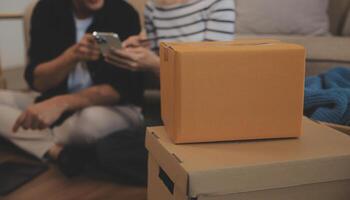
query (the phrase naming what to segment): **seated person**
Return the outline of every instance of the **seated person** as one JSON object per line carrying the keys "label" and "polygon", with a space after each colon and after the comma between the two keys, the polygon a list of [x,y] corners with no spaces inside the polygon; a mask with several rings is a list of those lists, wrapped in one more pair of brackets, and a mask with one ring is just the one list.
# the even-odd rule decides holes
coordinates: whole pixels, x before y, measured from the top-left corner
{"label": "seated person", "polygon": [[[65,174],[69,176],[74,175],[80,171],[84,160],[83,156],[72,152],[72,148],[95,142],[111,133],[128,129],[136,129],[143,124],[140,106],[143,93],[140,79],[143,74],[133,72],[112,66],[103,61],[97,44],[89,32],[97,31],[118,33],[122,40],[140,32],[139,18],[137,12],[124,1],[110,0],[40,0],[34,9],[31,24],[29,56],[29,62],[25,72],[25,77],[31,88],[42,93],[36,100],[30,94],[10,91],[0,91],[0,135],[24,150],[40,159],[44,159],[48,156],[57,162]],[[70,165],[68,161],[74,161],[74,165]]]}
{"label": "seated person", "polygon": [[[201,41],[224,40],[232,40],[234,37],[234,24],[235,16],[233,0],[191,0],[187,1],[181,0],[154,0],[147,3],[145,11],[145,26],[150,44],[144,40],[147,38],[140,35],[130,37],[123,43],[124,49],[112,49],[104,60],[114,65],[132,71],[144,70],[154,72],[158,75],[160,65],[157,53],[159,48],[159,41]],[[111,173],[119,176],[122,171],[125,175],[133,174],[127,177],[134,180],[141,179],[145,180],[146,174],[145,167],[147,163],[145,159],[138,159],[139,165],[127,168],[123,166],[130,157],[145,157],[146,150],[137,148],[142,141],[137,142],[133,144],[135,150],[126,154],[129,157],[116,155],[112,152],[119,152],[121,147],[127,144],[118,142],[118,138],[130,137],[130,133],[109,136],[109,139],[98,142],[97,147],[98,158],[103,159],[102,164],[107,171]],[[158,120],[153,125],[159,123]]]}
{"label": "seated person", "polygon": [[235,7],[233,0],[151,0],[147,2],[145,9],[145,26],[148,39],[140,35],[130,37],[122,44],[125,48],[120,50],[116,49],[112,50],[106,57],[106,61],[116,66],[125,68],[133,71],[142,70],[154,71],[155,73],[159,73],[159,58],[157,54],[159,50],[159,42],[163,41],[174,42],[216,41],[228,41],[234,39]]}

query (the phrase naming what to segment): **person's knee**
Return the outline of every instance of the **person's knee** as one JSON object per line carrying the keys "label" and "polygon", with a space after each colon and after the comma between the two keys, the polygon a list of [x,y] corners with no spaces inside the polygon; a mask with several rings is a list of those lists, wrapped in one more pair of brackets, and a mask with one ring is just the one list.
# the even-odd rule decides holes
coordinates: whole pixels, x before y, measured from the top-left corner
{"label": "person's knee", "polygon": [[33,103],[34,101],[35,95],[28,94],[9,90],[0,90],[0,105],[3,105],[12,107],[17,108],[23,110],[29,105]]}
{"label": "person's knee", "polygon": [[0,90],[0,105],[9,105],[13,104],[13,103],[15,99],[14,99],[12,94],[11,96],[11,92],[6,90]]}
{"label": "person's knee", "polygon": [[88,125],[95,124],[100,122],[101,118],[105,118],[107,114],[106,109],[105,107],[93,106],[94,107],[89,107],[84,109],[80,111],[78,123],[80,123],[84,125]]}
{"label": "person's knee", "polygon": [[115,130],[119,122],[120,128],[127,128],[127,126],[123,127],[122,119],[120,119],[113,113],[112,108],[99,106],[95,106],[93,107],[85,108],[78,114],[78,118],[73,126],[75,126],[73,134],[73,140],[77,141],[90,143],[94,142],[100,138],[104,137]]}
{"label": "person's knee", "polygon": [[86,108],[81,111],[79,115],[79,119],[78,121],[79,125],[82,125],[89,128],[89,130],[96,131],[103,131],[109,128],[110,127],[112,127],[117,123],[121,124],[123,121],[122,117],[120,116],[116,113],[115,112],[112,107],[94,106],[92,107]]}
{"label": "person's knee", "polygon": [[84,109],[77,113],[73,124],[70,125],[75,126],[70,130],[71,134],[69,134],[69,140],[75,143],[77,142],[88,143],[94,142],[99,139],[107,136],[114,132],[130,129],[134,129],[135,120],[137,113],[132,113],[132,109],[122,109],[118,107],[93,106]]}
{"label": "person's knee", "polygon": [[73,132],[72,130],[71,140],[75,143],[90,143],[96,140],[97,140],[97,135],[99,131],[98,127],[97,126],[98,118],[95,114],[97,113],[99,109],[94,107],[90,107],[92,108],[88,108],[84,109],[79,113],[78,118],[75,122]]}

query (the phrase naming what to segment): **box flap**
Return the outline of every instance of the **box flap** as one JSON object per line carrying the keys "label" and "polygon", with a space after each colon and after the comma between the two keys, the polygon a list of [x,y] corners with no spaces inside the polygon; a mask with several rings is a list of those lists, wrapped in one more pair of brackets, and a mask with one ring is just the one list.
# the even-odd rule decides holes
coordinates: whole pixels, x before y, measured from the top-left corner
{"label": "box flap", "polygon": [[[242,50],[242,48],[249,49],[256,49],[256,47],[264,47],[264,50],[275,49],[282,49],[289,48],[287,49],[296,48],[305,48],[299,45],[282,42],[278,40],[270,39],[239,39],[231,41],[224,41],[192,42],[161,42],[161,46],[171,49],[177,52],[189,52],[196,51],[194,52],[215,51],[219,51],[238,50]],[[270,48],[266,48],[267,45]]]}
{"label": "box flap", "polygon": [[258,39],[238,39],[230,41],[216,41],[188,42],[161,42],[161,44],[159,45],[169,48],[174,48],[172,49],[181,48],[182,46],[189,47],[193,47],[212,46],[220,46],[218,45],[225,46],[245,45],[257,46],[256,45],[268,44],[277,43],[283,43],[279,40],[269,39],[260,38],[256,38]]}
{"label": "box flap", "polygon": [[[163,127],[148,128],[147,141],[147,148],[155,159],[162,165],[167,166],[165,169],[176,182],[185,184],[185,172],[189,175],[188,195],[192,197],[208,194],[225,194],[254,191],[307,184],[349,179],[350,175],[350,137],[326,126],[316,123],[304,117],[303,122],[304,133],[300,139],[265,140],[255,141],[213,143],[178,145],[174,145],[168,138]],[[182,161],[180,163],[176,161],[175,157]],[[156,133],[155,137],[150,133]],[[172,157],[174,161],[170,161]]]}
{"label": "box flap", "polygon": [[167,123],[166,130],[174,141],[176,136],[175,133],[179,127],[179,123],[178,118],[179,113],[174,110],[179,110],[178,107],[178,100],[180,96],[178,89],[179,79],[180,78],[179,74],[180,68],[178,67],[173,67],[177,62],[177,57],[176,53],[172,47],[167,45],[166,43],[162,43],[160,50],[160,66],[161,64],[160,72],[161,76],[160,77],[161,85],[160,83],[161,91],[161,97],[162,101],[161,108],[161,116],[165,125]]}

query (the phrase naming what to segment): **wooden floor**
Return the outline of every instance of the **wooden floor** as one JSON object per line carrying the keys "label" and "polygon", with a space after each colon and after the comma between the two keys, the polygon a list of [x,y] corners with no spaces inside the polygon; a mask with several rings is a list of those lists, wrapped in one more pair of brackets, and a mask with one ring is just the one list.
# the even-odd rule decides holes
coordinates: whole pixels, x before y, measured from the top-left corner
{"label": "wooden floor", "polygon": [[[14,192],[4,197],[0,196],[0,200],[36,200],[40,199],[57,200],[146,200],[146,188],[140,187],[123,186],[110,181],[103,180],[98,178],[92,178],[87,176],[83,176],[71,179],[68,179],[61,174],[54,165],[51,164],[48,171],[47,171],[18,189]],[[0,142],[0,162],[11,160],[12,161],[18,161],[31,162],[31,160],[24,155],[7,148],[2,148]]]}
{"label": "wooden floor", "polygon": [[[54,200],[127,200],[146,200],[146,188],[142,187],[133,187],[120,185],[110,181],[106,181],[99,178],[94,178],[83,176],[71,179],[65,178],[55,166],[51,164],[48,171],[47,171],[7,196],[3,197],[0,196],[0,200],[39,200],[43,199]],[[13,89],[25,89],[26,85],[23,79],[19,79],[23,73],[23,68],[19,68],[14,70],[9,70],[3,73],[6,79],[8,88]],[[4,148],[0,141],[0,163],[7,160],[18,161],[31,162],[31,159],[20,153],[15,151],[11,148],[5,147]]]}

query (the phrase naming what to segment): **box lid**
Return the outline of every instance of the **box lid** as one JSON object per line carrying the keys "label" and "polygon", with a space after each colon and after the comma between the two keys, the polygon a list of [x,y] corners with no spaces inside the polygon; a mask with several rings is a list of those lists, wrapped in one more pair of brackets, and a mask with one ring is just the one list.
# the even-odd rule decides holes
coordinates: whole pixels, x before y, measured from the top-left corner
{"label": "box lid", "polygon": [[222,51],[230,51],[240,50],[238,51],[247,50],[274,50],[289,49],[287,50],[294,49],[304,49],[304,47],[300,45],[283,42],[278,40],[270,39],[239,39],[231,41],[224,41],[192,42],[161,42],[161,46],[174,51],[183,53],[190,52],[204,52],[213,51],[217,52]]}
{"label": "box lid", "polygon": [[156,127],[148,128],[146,139],[146,146],[152,156],[167,173],[170,178],[174,183],[176,187],[187,193],[191,197],[196,197],[207,194],[229,194],[295,186],[308,184],[350,179],[350,137],[333,129],[304,118],[303,123],[304,134],[298,139],[269,140],[234,142],[210,143],[178,145],[173,144],[169,139],[165,131],[164,127]]}

